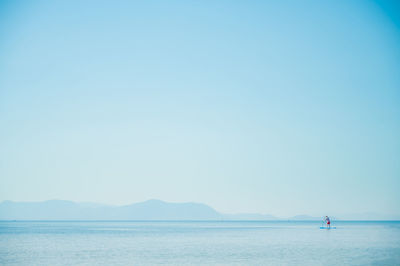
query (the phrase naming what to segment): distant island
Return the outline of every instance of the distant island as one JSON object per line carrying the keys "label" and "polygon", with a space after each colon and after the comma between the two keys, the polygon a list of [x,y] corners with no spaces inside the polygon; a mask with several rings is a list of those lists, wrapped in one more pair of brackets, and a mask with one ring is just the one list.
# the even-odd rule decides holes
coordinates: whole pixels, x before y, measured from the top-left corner
{"label": "distant island", "polygon": [[[122,206],[113,206],[95,203],[90,203],[86,202],[80,203],[63,200],[51,200],[39,202],[25,202],[3,201],[0,205],[0,220],[285,220],[302,221],[321,220],[321,217],[315,217],[304,214],[287,218],[281,218],[266,214],[251,213],[235,214],[227,214],[221,213],[206,204],[190,202],[184,203],[174,203],[153,199],[146,201]],[[377,218],[377,214],[366,214],[349,216],[352,220],[355,218],[369,220]]]}
{"label": "distant island", "polygon": [[154,199],[142,202],[121,206],[113,206],[94,203],[77,203],[72,201],[60,200],[51,200],[40,202],[23,202],[3,201],[0,205],[0,220],[277,220],[278,218],[271,215],[257,214],[222,214],[206,204],[189,202],[187,203],[172,203]]}

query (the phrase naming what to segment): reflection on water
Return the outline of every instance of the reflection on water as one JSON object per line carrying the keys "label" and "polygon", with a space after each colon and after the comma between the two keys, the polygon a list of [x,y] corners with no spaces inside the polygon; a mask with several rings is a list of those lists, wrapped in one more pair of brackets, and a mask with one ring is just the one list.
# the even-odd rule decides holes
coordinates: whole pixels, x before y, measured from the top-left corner
{"label": "reflection on water", "polygon": [[0,222],[0,265],[77,265],[81,264],[106,265],[198,264],[255,265],[300,265],[363,265],[367,264],[400,265],[400,222],[336,222],[334,230],[320,229],[321,222],[259,221],[216,221],[210,222],[188,221],[139,221],[34,221]]}

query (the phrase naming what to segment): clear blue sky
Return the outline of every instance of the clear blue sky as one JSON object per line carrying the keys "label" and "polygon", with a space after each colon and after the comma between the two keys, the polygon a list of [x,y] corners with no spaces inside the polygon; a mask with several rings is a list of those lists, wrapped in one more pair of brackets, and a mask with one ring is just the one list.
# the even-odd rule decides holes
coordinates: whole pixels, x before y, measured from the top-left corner
{"label": "clear blue sky", "polygon": [[79,1],[0,1],[0,200],[33,201],[52,199],[124,204],[155,198],[176,202],[193,201],[206,203],[223,212],[258,212],[284,216],[306,213],[314,215],[372,212],[400,215],[400,7],[394,1]]}

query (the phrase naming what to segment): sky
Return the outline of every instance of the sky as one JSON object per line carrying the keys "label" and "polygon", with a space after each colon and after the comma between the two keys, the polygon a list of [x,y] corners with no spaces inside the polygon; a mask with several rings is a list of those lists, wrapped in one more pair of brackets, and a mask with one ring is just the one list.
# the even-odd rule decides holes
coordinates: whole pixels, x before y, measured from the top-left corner
{"label": "sky", "polygon": [[174,202],[199,202],[207,204],[224,213],[258,212],[281,216],[308,214],[316,216],[371,212],[400,216],[400,5],[394,1],[115,1],[6,1],[0,2],[0,200],[33,201],[60,199],[121,205],[152,199]]}

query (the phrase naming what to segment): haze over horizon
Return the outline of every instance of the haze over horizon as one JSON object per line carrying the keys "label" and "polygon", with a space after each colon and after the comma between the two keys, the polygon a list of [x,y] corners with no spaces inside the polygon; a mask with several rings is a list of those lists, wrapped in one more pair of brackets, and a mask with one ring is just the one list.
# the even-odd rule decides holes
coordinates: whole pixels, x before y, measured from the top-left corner
{"label": "haze over horizon", "polygon": [[[226,221],[231,220],[311,220],[322,221],[326,214],[320,213],[316,215],[302,214],[298,214],[284,217],[266,213],[224,213],[219,211],[208,205],[197,202],[168,202],[157,199],[150,199],[145,201],[132,203],[124,205],[112,205],[90,202],[76,202],[65,200],[51,200],[36,202],[24,202],[6,201],[0,202],[0,220],[222,220]],[[353,213],[330,215],[331,220],[355,220],[359,221],[372,220],[400,220],[400,216],[387,215],[380,213],[370,213]]]}
{"label": "haze over horizon", "polygon": [[284,217],[300,214],[314,215],[373,212],[400,216],[400,33],[399,4],[394,1],[313,1],[284,4],[279,2],[243,1],[165,2],[45,1],[1,1],[0,10],[0,200],[35,201],[62,199],[120,205],[152,199],[160,199],[170,202],[202,202],[224,213],[266,213]]}

